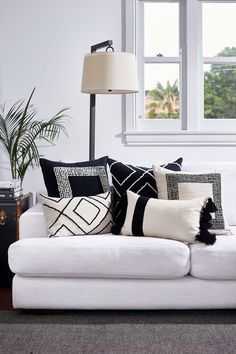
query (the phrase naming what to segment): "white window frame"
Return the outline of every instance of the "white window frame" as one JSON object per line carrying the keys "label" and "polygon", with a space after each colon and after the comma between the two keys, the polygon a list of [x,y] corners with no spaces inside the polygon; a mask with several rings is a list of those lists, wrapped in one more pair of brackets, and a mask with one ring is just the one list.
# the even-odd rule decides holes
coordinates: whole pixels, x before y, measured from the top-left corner
{"label": "white window frame", "polygon": [[[137,56],[139,59],[138,73],[140,81],[141,82],[140,87],[144,87],[144,70],[145,64],[179,64],[179,84],[180,102],[183,103],[182,96],[182,79],[183,75],[182,70],[182,62],[181,49],[180,50],[179,56],[171,57],[162,57],[158,56],[146,57],[144,55],[144,48],[139,44],[144,42],[143,38],[144,34],[143,31],[139,31],[139,29],[144,27],[143,21],[144,13],[144,1],[138,1],[137,6],[137,17],[139,20],[139,24],[137,27],[137,34],[139,39],[137,49]],[[179,119],[143,119],[145,114],[144,109],[144,105],[143,103],[145,99],[144,94],[144,89],[138,94],[137,99],[140,104],[137,105],[137,110],[136,114],[137,118],[137,130],[146,132],[151,131],[179,131],[184,129],[183,125],[185,120],[184,118],[185,114],[182,108],[182,103],[180,106]],[[183,39],[182,34],[184,33],[183,28],[179,28],[180,35],[179,46],[180,49],[183,45]],[[179,3],[179,0],[172,0],[173,3]],[[179,21],[180,25],[184,26],[183,21]],[[170,2],[169,0],[164,0],[161,2]],[[180,15],[182,12],[180,10]]]}
{"label": "white window frame", "polygon": [[[200,125],[201,129],[206,130],[206,131],[212,129],[212,125],[214,125],[215,132],[216,131],[218,131],[222,129],[225,130],[232,131],[236,130],[236,117],[233,119],[228,118],[224,119],[205,119],[204,116],[204,107],[203,103],[204,91],[204,85],[203,83],[204,79],[203,74],[204,76],[203,68],[204,64],[236,64],[236,57],[230,56],[232,57],[204,57],[203,55],[202,59],[202,63],[201,72],[202,77],[201,82],[202,84],[200,88],[201,90],[202,104],[201,109],[202,107]],[[226,1],[214,0],[216,1],[210,0],[205,1],[201,0],[197,0],[199,1],[207,3],[213,2],[228,3],[235,3],[235,1],[225,0]],[[203,51],[201,47],[201,53],[203,54]],[[202,22],[200,28],[202,29]]]}
{"label": "white window frame", "polygon": [[[162,120],[158,120],[158,129],[155,120],[147,120],[146,129],[145,125],[141,125],[141,129],[138,121],[143,114],[141,112],[141,104],[144,99],[141,92],[135,95],[126,95],[123,99],[124,105],[123,109],[122,140],[125,145],[154,145],[169,146],[173,145],[192,146],[236,146],[236,119],[225,119],[221,120],[213,119],[203,119],[203,113],[204,109],[203,104],[204,87],[203,78],[203,63],[234,62],[236,58],[203,58],[202,53],[201,40],[202,36],[201,13],[201,1],[195,0],[179,0],[180,5],[180,48],[181,52],[180,61],[180,68],[183,80],[181,94],[183,99],[181,109],[182,116],[181,123],[181,130],[174,130],[170,131],[166,125],[163,130],[160,126]],[[143,54],[138,51],[144,51],[137,43],[141,35],[138,23],[140,19],[140,8],[144,0],[125,0],[125,41],[124,49],[129,52],[134,52],[137,58],[139,77],[144,78],[142,73],[144,64],[140,58],[143,58]],[[157,57],[156,62],[166,61],[167,58]],[[171,62],[176,62],[176,57],[167,59]],[[144,83],[142,79],[139,86],[144,88]],[[160,0],[169,2],[177,0]],[[156,0],[149,0],[149,2],[156,2]],[[184,19],[181,15],[185,12]]]}

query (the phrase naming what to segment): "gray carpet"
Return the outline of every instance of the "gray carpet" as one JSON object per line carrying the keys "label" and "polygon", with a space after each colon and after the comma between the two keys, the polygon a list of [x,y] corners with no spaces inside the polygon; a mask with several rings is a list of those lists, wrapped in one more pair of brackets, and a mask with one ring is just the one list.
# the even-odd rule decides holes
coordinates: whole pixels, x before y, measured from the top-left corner
{"label": "gray carpet", "polygon": [[167,354],[236,354],[236,310],[218,310],[216,311],[56,311],[33,311],[29,312],[17,311],[0,311],[0,354],[51,354],[98,353],[118,354],[122,353],[133,354],[156,353]]}

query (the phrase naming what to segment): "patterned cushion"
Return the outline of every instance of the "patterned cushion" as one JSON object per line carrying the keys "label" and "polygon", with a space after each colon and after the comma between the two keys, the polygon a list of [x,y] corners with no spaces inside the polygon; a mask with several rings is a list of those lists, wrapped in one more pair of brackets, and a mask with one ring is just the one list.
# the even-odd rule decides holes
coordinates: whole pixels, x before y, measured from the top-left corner
{"label": "patterned cushion", "polygon": [[153,166],[158,190],[158,198],[163,199],[167,199],[171,200],[178,199],[185,199],[185,200],[203,196],[211,197],[216,206],[217,210],[214,215],[212,221],[212,230],[221,230],[225,229],[225,223],[223,215],[222,207],[221,186],[221,174],[217,173],[208,173],[204,174],[198,173],[197,174],[180,172],[181,173],[173,173],[157,166]]}
{"label": "patterned cushion", "polygon": [[67,163],[56,161],[52,161],[45,159],[40,159],[40,163],[48,195],[52,197],[64,197],[69,198],[77,196],[87,196],[94,195],[106,192],[110,190],[106,169],[107,163],[107,157],[103,157],[96,160],[81,162]]}
{"label": "patterned cushion", "polygon": [[71,236],[93,234],[101,234],[110,232],[112,224],[111,203],[111,192],[105,192],[107,193],[86,197],[62,198],[56,198],[40,195],[46,220],[47,220],[49,236]]}
{"label": "patterned cushion", "polygon": [[[130,191],[127,191],[128,203],[127,211],[125,221],[121,231],[121,235],[145,236],[152,237],[168,238],[185,242],[193,242],[198,239],[200,232],[200,219],[202,211],[208,202],[208,198],[202,197],[189,200],[167,200],[143,197]],[[215,235],[211,235],[207,232],[205,233],[201,232],[201,240],[213,244],[215,241]]]}
{"label": "patterned cushion", "polygon": [[[127,189],[133,192],[143,196],[157,198],[157,189],[155,179],[153,173],[153,169],[151,168],[128,165],[118,161],[109,158],[108,162],[110,169],[114,190],[113,213],[114,223],[123,225],[124,220],[124,216],[123,197],[125,198]],[[179,157],[175,162],[164,165],[163,166],[168,169],[175,171],[180,171],[183,159]],[[121,220],[119,220],[121,216]]]}

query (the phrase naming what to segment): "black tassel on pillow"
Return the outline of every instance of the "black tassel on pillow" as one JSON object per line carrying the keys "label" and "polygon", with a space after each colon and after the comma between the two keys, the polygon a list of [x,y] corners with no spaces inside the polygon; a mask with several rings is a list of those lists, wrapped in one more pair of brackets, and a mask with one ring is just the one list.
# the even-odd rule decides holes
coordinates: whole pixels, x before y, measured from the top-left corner
{"label": "black tassel on pillow", "polygon": [[216,235],[214,234],[209,233],[209,231],[207,230],[200,230],[199,234],[196,236],[196,240],[204,243],[208,245],[213,245],[216,241]]}
{"label": "black tassel on pillow", "polygon": [[215,204],[210,197],[209,199],[208,197],[208,203],[207,201],[206,205],[204,209],[204,212],[211,213],[216,212],[218,210]]}
{"label": "black tassel on pillow", "polygon": [[196,240],[202,242],[203,242],[208,245],[213,245],[216,241],[216,236],[215,234],[211,234],[208,230],[212,227],[212,222],[211,224],[212,217],[210,213],[218,211],[217,210],[217,208],[215,204],[210,197],[208,200],[205,206],[202,210],[200,220],[200,231],[196,236]]}
{"label": "black tassel on pillow", "polygon": [[212,217],[210,213],[208,212],[206,212],[205,208],[204,208],[201,214],[200,223],[200,229],[210,229],[212,226],[212,222],[211,224]]}

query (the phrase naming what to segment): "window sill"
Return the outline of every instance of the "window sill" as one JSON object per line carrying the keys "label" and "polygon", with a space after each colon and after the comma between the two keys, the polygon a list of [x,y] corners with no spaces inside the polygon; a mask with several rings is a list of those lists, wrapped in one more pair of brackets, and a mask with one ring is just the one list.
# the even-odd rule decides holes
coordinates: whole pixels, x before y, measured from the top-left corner
{"label": "window sill", "polygon": [[195,132],[183,131],[181,132],[155,132],[157,133],[149,132],[123,132],[123,141],[124,145],[129,146],[187,146],[236,146],[236,132],[226,132],[222,133],[216,132]]}

